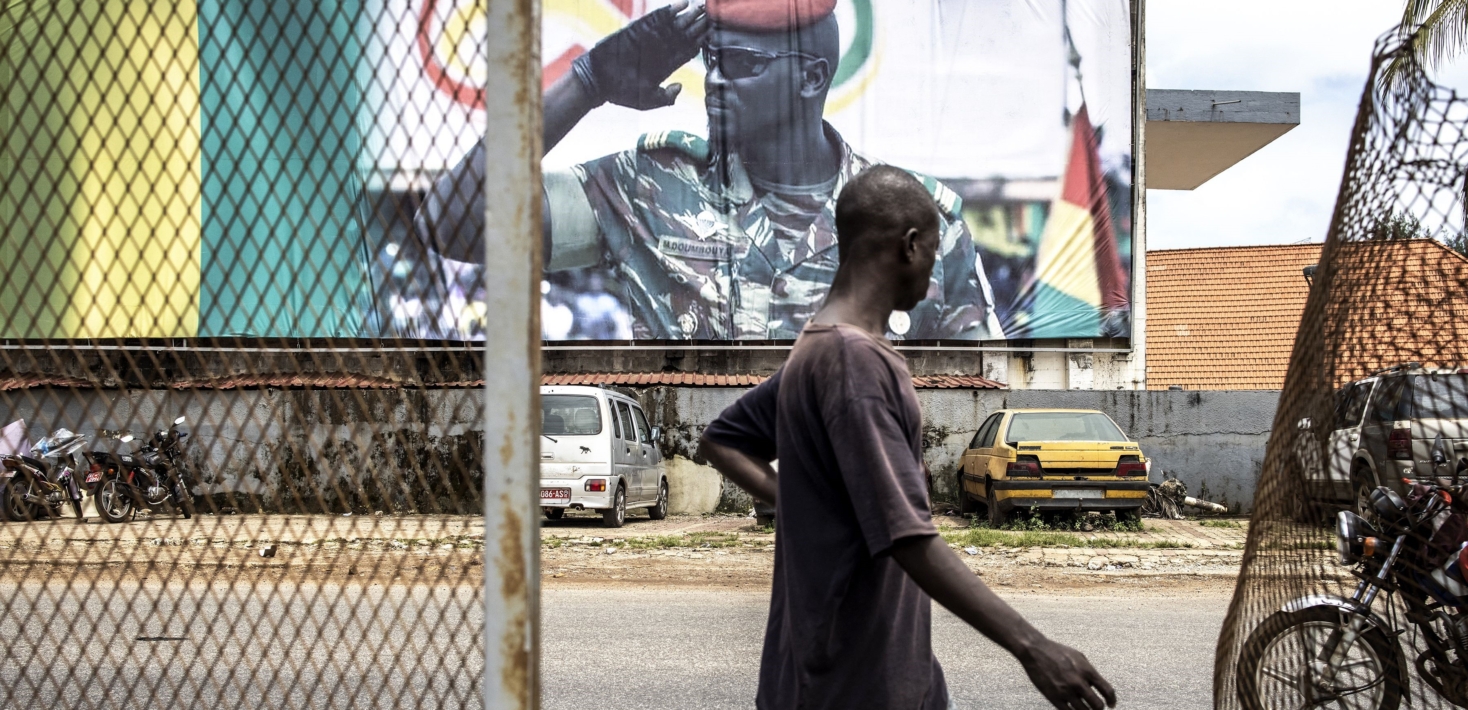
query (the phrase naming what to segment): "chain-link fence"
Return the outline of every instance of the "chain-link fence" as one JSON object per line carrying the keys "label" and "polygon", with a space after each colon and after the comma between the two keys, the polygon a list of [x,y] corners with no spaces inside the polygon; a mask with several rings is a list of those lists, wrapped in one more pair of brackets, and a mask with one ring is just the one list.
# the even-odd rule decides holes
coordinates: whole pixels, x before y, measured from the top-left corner
{"label": "chain-link fence", "polygon": [[0,398],[0,521],[0,706],[367,707],[463,707],[481,703],[484,666],[483,346],[443,339],[446,334],[484,336],[485,309],[471,305],[458,270],[427,249],[413,221],[425,189],[482,137],[488,0],[0,0]]}
{"label": "chain-link fence", "polygon": [[1236,593],[1218,645],[1214,700],[1219,708],[1371,708],[1468,706],[1468,584],[1464,584],[1464,484],[1468,484],[1468,273],[1465,238],[1468,207],[1468,98],[1432,83],[1395,35],[1379,42],[1352,136],[1339,197],[1319,264],[1305,274],[1312,282],[1257,490],[1251,532]]}

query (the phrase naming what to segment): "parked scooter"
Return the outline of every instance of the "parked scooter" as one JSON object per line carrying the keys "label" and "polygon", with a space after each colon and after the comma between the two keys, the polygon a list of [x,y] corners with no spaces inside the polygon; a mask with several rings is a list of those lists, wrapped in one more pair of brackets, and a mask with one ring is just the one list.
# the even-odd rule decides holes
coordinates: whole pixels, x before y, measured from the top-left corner
{"label": "parked scooter", "polygon": [[[1396,710],[1408,696],[1409,667],[1415,666],[1421,679],[1439,696],[1457,706],[1468,706],[1468,519],[1468,489],[1444,478],[1434,483],[1414,482],[1406,500],[1388,487],[1379,487],[1370,494],[1372,521],[1349,511],[1338,512],[1337,545],[1339,560],[1359,581],[1351,598],[1320,594],[1297,598],[1259,624],[1246,640],[1238,665],[1238,697],[1246,710],[1280,707],[1336,707],[1366,710]],[[1405,655],[1401,641],[1411,623],[1426,648],[1411,660]]]}
{"label": "parked scooter", "polygon": [[[134,515],[137,509],[146,508],[156,512],[168,506],[178,511],[187,519],[194,514],[194,501],[184,462],[185,440],[189,435],[178,428],[187,421],[181,416],[169,428],[152,434],[142,447],[130,454],[94,451],[85,454],[91,462],[86,481],[94,497],[94,503],[99,514],[107,523],[120,523]],[[130,443],[136,438],[130,433],[117,432],[115,438],[124,443]]]}
{"label": "parked scooter", "polygon": [[76,434],[64,428],[60,428],[31,447],[29,455],[15,454],[0,455],[0,503],[0,521],[22,521],[59,517],[63,504],[69,500],[78,519],[83,519],[81,490],[76,478],[77,465],[76,454],[88,440],[86,436]]}

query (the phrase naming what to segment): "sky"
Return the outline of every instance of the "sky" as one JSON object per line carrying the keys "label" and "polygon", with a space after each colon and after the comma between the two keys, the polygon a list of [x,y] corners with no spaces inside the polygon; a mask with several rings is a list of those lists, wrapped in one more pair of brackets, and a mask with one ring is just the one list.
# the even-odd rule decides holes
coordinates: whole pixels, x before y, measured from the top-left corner
{"label": "sky", "polygon": [[[1193,191],[1149,190],[1147,196],[1147,249],[1323,242],[1341,176],[1350,132],[1376,38],[1399,21],[1403,0],[1146,0],[1147,87],[1161,89],[1292,91],[1301,93],[1301,125]],[[1460,88],[1468,87],[1468,62],[1458,61],[1439,70],[1438,82]]]}

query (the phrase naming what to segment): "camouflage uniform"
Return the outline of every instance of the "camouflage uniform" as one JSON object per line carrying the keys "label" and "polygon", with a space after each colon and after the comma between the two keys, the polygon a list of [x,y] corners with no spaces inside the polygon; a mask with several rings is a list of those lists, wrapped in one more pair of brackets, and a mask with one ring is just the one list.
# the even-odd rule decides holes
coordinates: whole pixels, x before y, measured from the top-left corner
{"label": "camouflage uniform", "polygon": [[[643,135],[636,148],[575,166],[569,174],[547,174],[546,189],[551,215],[552,247],[546,270],[574,268],[604,263],[616,270],[623,284],[636,338],[679,340],[794,339],[823,302],[839,264],[833,211],[842,186],[873,162],[856,155],[828,124],[826,133],[841,149],[840,167],[833,192],[809,228],[805,243],[788,257],[777,245],[770,219],[741,165],[734,161],[723,170],[702,138],[676,131]],[[941,246],[927,298],[909,313],[910,327],[890,337],[910,339],[1003,339],[994,309],[992,294],[960,212],[961,199],[938,181],[918,175],[934,196],[941,215]],[[728,173],[721,190],[715,181],[720,172]]]}

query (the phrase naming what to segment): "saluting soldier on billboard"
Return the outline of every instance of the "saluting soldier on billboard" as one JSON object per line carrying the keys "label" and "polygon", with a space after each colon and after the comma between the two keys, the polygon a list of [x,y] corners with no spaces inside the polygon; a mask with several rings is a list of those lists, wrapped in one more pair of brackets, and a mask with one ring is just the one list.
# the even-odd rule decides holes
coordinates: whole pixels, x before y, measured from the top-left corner
{"label": "saluting soldier on billboard", "polygon": [[[822,116],[841,52],[834,0],[708,0],[707,5],[682,0],[646,15],[609,36],[574,61],[573,68],[547,90],[544,97],[545,151],[549,151],[592,110],[606,102],[645,111],[673,104],[682,86],[664,84],[674,71],[703,54],[709,137],[677,131],[647,133],[632,148],[544,176],[545,262],[548,271],[604,265],[613,269],[622,284],[635,338],[677,340],[794,339],[823,302],[839,262],[833,209],[844,184],[876,162],[857,154]],[[941,221],[940,255],[926,299],[909,312],[894,314],[888,335],[904,339],[1003,339],[991,291],[961,213],[961,198],[933,178],[917,174],[932,196]],[[482,145],[436,182],[415,219],[421,236],[444,257],[473,263],[483,257]]]}

